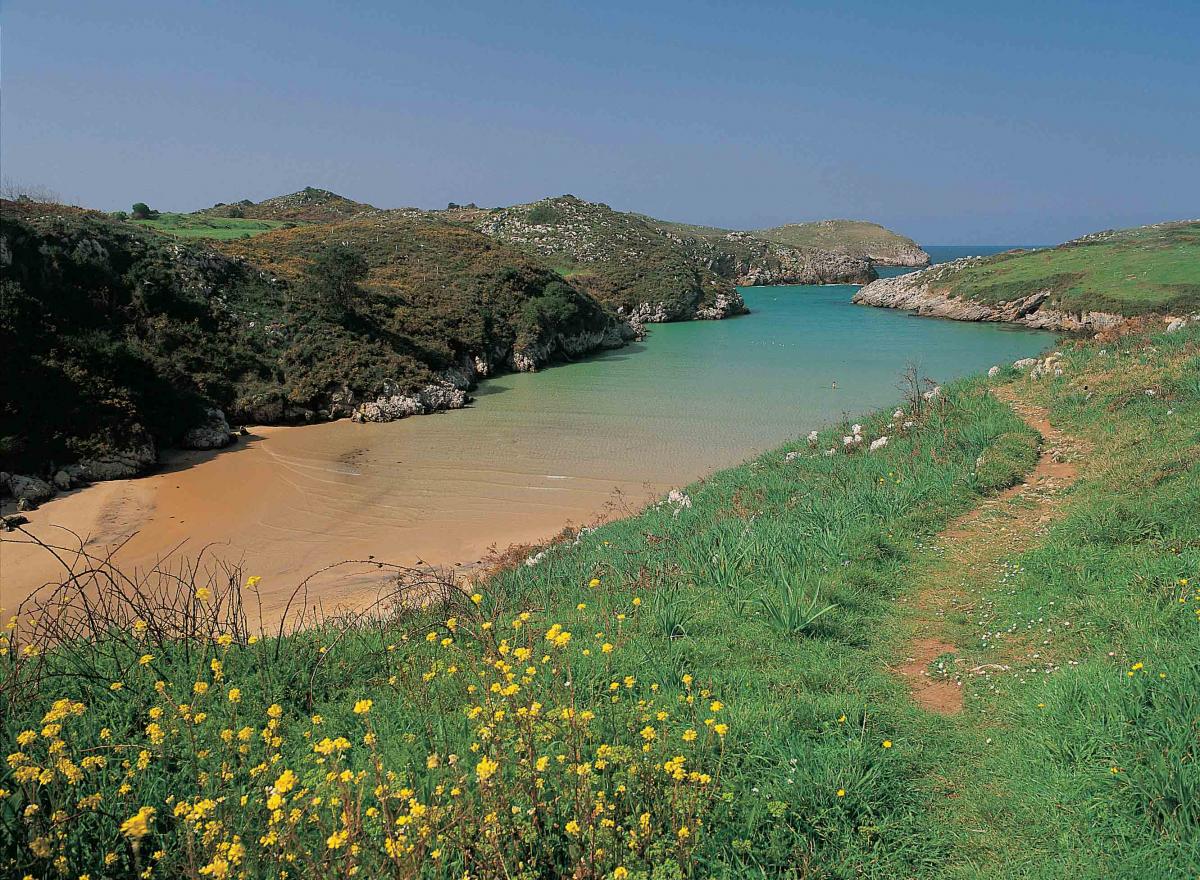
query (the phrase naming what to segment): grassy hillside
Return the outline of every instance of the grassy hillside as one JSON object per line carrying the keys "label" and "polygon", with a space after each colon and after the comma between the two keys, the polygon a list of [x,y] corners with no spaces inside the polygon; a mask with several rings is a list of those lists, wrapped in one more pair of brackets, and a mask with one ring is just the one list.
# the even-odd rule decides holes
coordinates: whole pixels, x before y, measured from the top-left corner
{"label": "grassy hillside", "polygon": [[778,243],[798,247],[813,247],[866,259],[885,265],[918,266],[928,264],[929,258],[913,240],[874,223],[855,220],[826,220],[822,221],[786,225],[753,231],[753,235]]}
{"label": "grassy hillside", "polygon": [[1105,311],[1127,316],[1147,314],[1180,314],[1200,311],[1200,221],[1184,221],[1094,234],[1053,248],[1030,252],[1013,252],[957,264],[931,277],[932,284],[953,296],[990,304],[1020,299],[1039,291],[1050,291],[1048,306],[1066,311]]}
{"label": "grassy hillside", "polygon": [[176,237],[185,238],[208,238],[222,240],[244,238],[286,225],[284,220],[260,220],[213,216],[200,214],[162,213],[153,219],[135,220],[130,221],[149,229]]}
{"label": "grassy hillside", "polygon": [[[0,470],[52,474],[55,468],[82,459],[107,459],[135,449],[174,444],[215,405],[235,420],[254,422],[300,421],[350,415],[365,400],[418,394],[420,408],[439,408],[481,373],[515,367],[527,369],[622,341],[620,323],[600,305],[533,260],[480,234],[444,223],[399,220],[279,230],[222,245],[245,259],[230,259],[198,243],[180,243],[103,214],[4,203],[0,225],[5,260],[0,317],[0,348],[5,376],[24,376],[0,400]],[[345,266],[321,261],[330,253],[348,257]]]}
{"label": "grassy hillside", "polygon": [[1002,372],[993,383],[1028,406],[1042,405],[1084,448],[1077,487],[1056,493],[1058,512],[1027,531],[1031,543],[976,570],[962,571],[956,609],[937,621],[961,647],[931,667],[960,676],[967,709],[953,718],[922,712],[896,674],[919,616],[914,586],[952,550],[956,532],[939,530],[1029,469],[1030,430],[978,380],[947,389],[921,411],[905,402],[907,431],[885,412],[863,420],[865,437],[891,436],[882,450],[841,452],[845,424],[716,476],[645,512],[549,549],[538,564],[504,571],[460,591],[449,587],[422,610],[401,606],[377,622],[327,621],[282,638],[247,627],[236,604],[256,583],[222,580],[187,586],[174,610],[111,603],[101,649],[22,650],[61,635],[53,618],[23,613],[3,665],[6,833],[0,844],[9,873],[40,872],[58,858],[66,872],[124,875],[150,864],[165,875],[276,874],[284,865],[307,876],[646,877],[1192,878],[1200,868],[1200,705],[1200,592],[1200,329],[1065,350],[1062,375]]}

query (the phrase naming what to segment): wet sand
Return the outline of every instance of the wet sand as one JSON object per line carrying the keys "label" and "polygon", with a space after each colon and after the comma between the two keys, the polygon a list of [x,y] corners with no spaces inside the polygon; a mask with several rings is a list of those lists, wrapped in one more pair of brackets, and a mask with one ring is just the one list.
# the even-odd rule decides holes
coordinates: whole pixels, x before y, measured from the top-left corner
{"label": "wet sand", "polygon": [[[30,532],[48,543],[74,547],[76,534],[94,556],[121,544],[113,559],[125,570],[146,569],[160,561],[205,553],[214,561],[241,563],[246,575],[260,575],[265,617],[273,619],[300,580],[335,562],[373,558],[398,565],[468,566],[482,559],[490,548],[541,541],[557,533],[566,523],[589,523],[621,496],[642,502],[660,488],[633,480],[573,473],[539,473],[537,456],[519,461],[506,457],[504,443],[481,441],[474,451],[477,461],[455,459],[474,413],[469,410],[386,425],[358,425],[346,421],[310,426],[256,428],[235,447],[216,453],[174,453],[160,472],[142,478],[102,483],[57,497],[31,514]],[[9,607],[44,584],[58,581],[63,568],[48,552],[14,533],[0,537],[0,605]],[[348,565],[318,577],[311,586],[326,608],[361,605],[376,596],[389,577],[372,565]]]}

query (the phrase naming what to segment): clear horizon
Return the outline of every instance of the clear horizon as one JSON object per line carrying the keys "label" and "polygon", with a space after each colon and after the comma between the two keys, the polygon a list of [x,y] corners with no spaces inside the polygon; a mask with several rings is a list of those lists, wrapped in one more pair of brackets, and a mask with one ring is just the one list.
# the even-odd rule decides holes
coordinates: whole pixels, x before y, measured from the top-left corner
{"label": "clear horizon", "polygon": [[1193,4],[1012,4],[984,10],[939,3],[853,3],[833,9],[791,4],[511,4],[502,8],[470,2],[424,8],[365,2],[347,10],[328,3],[107,4],[95,7],[8,1],[3,3],[3,99],[0,144],[5,178],[58,191],[69,202],[112,211],[142,200],[161,210],[186,211],[247,198],[258,200],[315,185],[381,207],[442,208],[449,202],[508,205],[564,193],[664,219],[743,229],[830,218],[870,219],[931,246],[1063,241],[1096,230],[1195,217],[1200,213],[1199,9]]}

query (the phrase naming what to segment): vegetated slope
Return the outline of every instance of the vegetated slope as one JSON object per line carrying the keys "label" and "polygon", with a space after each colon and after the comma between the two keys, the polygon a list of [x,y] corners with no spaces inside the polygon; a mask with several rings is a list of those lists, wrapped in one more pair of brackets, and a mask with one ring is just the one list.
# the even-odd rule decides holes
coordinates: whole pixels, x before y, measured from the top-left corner
{"label": "vegetated slope", "polygon": [[1066,330],[1096,330],[1112,326],[1127,318],[1145,315],[1178,316],[1200,311],[1200,221],[1180,221],[1094,234],[1045,250],[1010,252],[993,256],[965,258],[895,278],[879,280],[861,289],[853,299],[860,304],[916,310],[920,314],[964,320],[1019,322],[1030,326]]}
{"label": "vegetated slope", "polygon": [[[883,412],[865,422],[867,439],[892,430],[893,441],[874,454],[859,445],[826,457],[848,426],[824,432],[816,449],[801,442],[715,476],[630,519],[615,522],[547,550],[535,565],[523,565],[364,625],[333,621],[283,638],[251,634],[229,607],[242,585],[185,587],[182,605],[193,609],[188,654],[170,614],[147,621],[149,638],[87,654],[75,677],[52,677],[62,659],[51,650],[21,669],[29,694],[4,714],[4,737],[23,780],[9,787],[12,812],[39,798],[33,821],[17,825],[19,865],[64,854],[72,874],[109,847],[123,821],[150,807],[162,821],[129,824],[144,851],[162,850],[164,874],[197,874],[238,840],[238,867],[254,876],[299,863],[311,877],[344,877],[353,863],[364,876],[593,877],[795,877],[798,857],[812,876],[855,876],[854,866],[870,865],[873,876],[911,876],[938,856],[918,782],[941,754],[937,732],[896,692],[877,644],[902,586],[895,577],[919,540],[977,497],[973,461],[1018,420],[974,385],[939,398],[897,435]],[[33,774],[60,757],[77,765],[100,744],[101,729],[143,761],[143,772],[125,773],[115,759],[94,772],[90,785],[104,793],[104,808],[41,842],[58,797],[79,796],[58,769],[41,785]],[[64,746],[51,747],[52,738],[18,736],[60,722]],[[117,868],[133,862],[130,847],[117,847]],[[112,627],[113,639],[128,640],[132,624]],[[20,620],[66,619],[27,610]],[[215,833],[193,833],[193,814]],[[23,624],[14,638],[37,639]]]}
{"label": "vegetated slope", "polygon": [[363,212],[378,210],[369,204],[357,202],[327,190],[311,187],[307,187],[294,193],[273,197],[256,203],[248,199],[229,204],[221,203],[196,212],[198,214],[222,217],[301,222],[329,222],[343,220]]}
{"label": "vegetated slope", "polygon": [[745,312],[745,305],[730,280],[718,274],[707,262],[640,216],[618,212],[603,204],[591,203],[569,195],[494,210],[480,216],[479,209],[460,209],[446,212],[450,218],[463,220],[488,235],[527,250],[547,260],[581,288],[637,323],[728,317]]}
{"label": "vegetated slope", "polygon": [[8,381],[0,412],[0,470],[49,475],[68,463],[84,462],[78,480],[130,475],[154,463],[156,447],[183,442],[213,447],[228,442],[228,428],[213,406],[238,422],[300,421],[347,416],[386,419],[462,405],[474,377],[501,368],[529,369],[607,345],[620,345],[633,331],[597,303],[527,256],[478,233],[445,223],[394,221],[279,230],[242,243],[240,254],[262,260],[275,275],[196,243],[176,242],[105,215],[66,208],[47,209],[5,202],[0,213],[4,294],[0,306],[0,347]]}
{"label": "vegetated slope", "polygon": [[301,279],[312,255],[333,244],[350,248],[363,256],[369,269],[363,283],[374,319],[389,338],[408,338],[425,363],[460,385],[502,369],[528,370],[603,347],[618,346],[633,337],[631,328],[587,294],[523,252],[461,226],[436,219],[383,212],[364,219],[275,231],[252,239],[225,243],[224,251],[247,259],[292,282]]}
{"label": "vegetated slope", "polygon": [[811,247],[868,260],[879,265],[920,267],[929,264],[929,256],[912,239],[869,221],[836,219],[786,225],[752,231],[753,236],[793,247]]}

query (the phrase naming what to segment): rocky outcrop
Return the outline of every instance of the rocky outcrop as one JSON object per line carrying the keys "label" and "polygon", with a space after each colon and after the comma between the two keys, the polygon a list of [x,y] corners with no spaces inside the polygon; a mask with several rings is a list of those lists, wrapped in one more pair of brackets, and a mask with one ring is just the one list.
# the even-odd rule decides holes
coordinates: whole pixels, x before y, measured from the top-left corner
{"label": "rocky outcrop", "polygon": [[733,232],[709,243],[715,252],[712,261],[714,269],[740,286],[855,284],[866,284],[879,277],[867,260],[816,248],[796,247],[774,243],[743,232]]}
{"label": "rocky outcrop", "polygon": [[991,304],[953,295],[949,279],[955,270],[969,266],[976,258],[965,258],[897,277],[877,280],[861,288],[852,299],[855,304],[907,310],[919,315],[965,321],[1017,323],[1033,328],[1065,332],[1097,332],[1114,327],[1125,320],[1123,316],[1099,311],[1072,313],[1046,306],[1052,292],[1047,290],[1037,291],[1019,299]]}
{"label": "rocky outcrop", "polygon": [[185,432],[180,442],[181,447],[185,449],[201,450],[218,449],[229,445],[236,437],[227,421],[224,413],[219,408],[211,408],[206,411],[205,422]]}
{"label": "rocky outcrop", "polygon": [[382,392],[371,400],[356,402],[350,389],[341,389],[330,398],[337,402],[321,413],[326,418],[336,418],[346,414],[355,422],[384,422],[465,407],[472,399],[467,392],[475,387],[476,381],[504,369],[520,372],[532,372],[551,364],[576,357],[581,357],[602,349],[623,347],[638,332],[627,322],[613,321],[603,329],[583,331],[573,334],[557,333],[538,342],[505,351],[491,351],[484,355],[465,356],[460,364],[442,371],[436,381],[416,390],[404,391],[394,381],[385,382]]}
{"label": "rocky outcrop", "polygon": [[79,474],[84,482],[120,479],[137,476],[146,472],[157,463],[157,456],[154,444],[148,440],[142,443],[109,453],[103,456],[83,459],[78,462]]}
{"label": "rocky outcrop", "polygon": [[586,331],[573,334],[556,333],[549,338],[513,351],[507,363],[511,369],[521,372],[530,372],[552,363],[584,356],[599,350],[622,347],[639,334],[631,322],[614,321],[602,330]]}
{"label": "rocky outcrop", "polygon": [[373,400],[358,404],[350,418],[356,422],[389,422],[412,416],[460,408],[468,402],[469,398],[465,391],[448,384],[430,384],[413,393],[403,393],[392,383],[385,383],[384,392]]}

